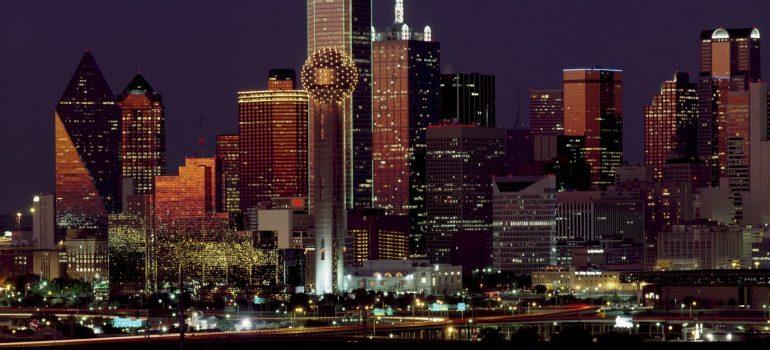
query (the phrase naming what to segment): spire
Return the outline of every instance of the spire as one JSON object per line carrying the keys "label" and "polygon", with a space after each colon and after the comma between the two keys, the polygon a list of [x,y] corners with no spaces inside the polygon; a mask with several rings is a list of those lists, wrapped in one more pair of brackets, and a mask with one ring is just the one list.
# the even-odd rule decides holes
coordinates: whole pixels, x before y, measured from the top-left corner
{"label": "spire", "polygon": [[520,91],[518,88],[516,91],[516,119],[514,125],[514,130],[521,130],[525,128],[521,119],[521,106],[520,95]]}
{"label": "spire", "polygon": [[131,81],[124,90],[124,94],[129,93],[135,93],[142,94],[155,92],[151,86],[143,76],[141,73],[137,73]]}
{"label": "spire", "polygon": [[396,0],[395,5],[395,23],[397,24],[404,23],[404,5],[403,0]]}

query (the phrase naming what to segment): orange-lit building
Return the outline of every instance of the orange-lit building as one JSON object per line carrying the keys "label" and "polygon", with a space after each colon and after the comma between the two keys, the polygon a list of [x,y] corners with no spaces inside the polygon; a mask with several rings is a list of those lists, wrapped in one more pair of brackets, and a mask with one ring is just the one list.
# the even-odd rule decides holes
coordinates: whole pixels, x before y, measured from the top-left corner
{"label": "orange-lit building", "polygon": [[373,70],[373,116],[372,151],[374,182],[374,207],[384,209],[388,215],[402,215],[410,217],[412,229],[412,253],[424,257],[424,235],[426,222],[425,201],[426,175],[425,171],[426,139],[427,126],[440,122],[440,43],[431,41],[430,27],[425,28],[426,33],[410,32],[405,23],[396,23],[387,31],[377,34],[377,40],[373,44],[372,66]]}
{"label": "orange-lit building", "polygon": [[245,212],[261,203],[284,197],[308,197],[308,96],[305,91],[296,90],[296,78],[293,70],[270,70],[268,86],[272,89],[256,91],[244,91],[238,93],[239,118],[239,167],[240,209]]}
{"label": "orange-lit building", "polygon": [[220,198],[218,198],[218,211],[222,211],[230,213],[240,211],[239,172],[239,154],[240,150],[239,145],[239,135],[236,134],[232,135],[217,135],[216,155],[219,185],[218,194]]}
{"label": "orange-lit building", "polygon": [[614,69],[564,69],[563,74],[564,108],[564,136],[583,136],[585,141],[584,151],[585,157],[590,169],[591,182],[593,186],[604,187],[613,183],[614,179],[615,167],[622,165],[623,157],[622,130],[622,119],[623,111],[622,98],[623,88],[622,71]]}
{"label": "orange-lit building", "polygon": [[711,186],[717,186],[721,177],[728,176],[729,133],[726,128],[733,122],[728,115],[730,109],[736,109],[729,106],[729,96],[733,92],[748,91],[750,83],[761,81],[760,34],[758,28],[744,28],[730,29],[718,28],[702,31],[700,37],[700,71],[698,83],[698,94],[699,156],[701,160],[708,161],[712,171]]}
{"label": "orange-lit building", "polygon": [[120,209],[120,168],[119,163],[120,115],[111,90],[91,53],[86,51],[56,107],[54,120],[55,140],[55,170],[56,216],[57,226],[64,228],[93,228],[106,226],[107,214]]}
{"label": "orange-lit building", "polygon": [[179,167],[179,175],[169,176],[156,176],[155,181],[155,216],[159,222],[166,223],[186,219],[202,217],[216,210],[216,163],[215,158],[186,158],[184,165]]}
{"label": "orange-lit building", "polygon": [[118,105],[121,111],[122,132],[120,149],[122,177],[133,179],[134,194],[153,194],[154,176],[165,175],[166,165],[165,114],[161,95],[155,92],[147,81],[141,74],[137,74],[124,90],[122,95],[118,99]]}
{"label": "orange-lit building", "polygon": [[693,160],[697,159],[697,84],[690,82],[688,73],[677,72],[672,80],[668,80],[663,83],[659,92],[654,96],[651,104],[644,106],[644,148],[645,164],[652,173],[653,180],[661,180],[663,176],[663,169],[666,162],[673,159],[684,159]]}

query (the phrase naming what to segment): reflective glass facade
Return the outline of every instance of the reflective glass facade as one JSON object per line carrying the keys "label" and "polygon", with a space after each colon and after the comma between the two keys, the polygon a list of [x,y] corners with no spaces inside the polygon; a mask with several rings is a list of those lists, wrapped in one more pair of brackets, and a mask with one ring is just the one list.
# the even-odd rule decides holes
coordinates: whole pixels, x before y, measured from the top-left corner
{"label": "reflective glass facade", "polygon": [[[371,207],[372,199],[372,100],[371,77],[371,31],[372,25],[371,0],[307,0],[307,30],[308,56],[323,48],[335,48],[348,54],[352,57],[359,74],[359,80],[351,97],[343,103],[345,130],[346,137],[344,141],[347,196],[346,202],[348,208],[364,208]],[[313,167],[310,165],[310,182],[314,181]],[[314,162],[311,143],[310,148],[310,164]],[[311,120],[317,117],[311,115]]]}
{"label": "reflective glass facade", "polygon": [[58,104],[55,112],[56,190],[57,223],[62,228],[80,228],[106,225],[106,214],[119,209],[120,201],[120,172],[119,159],[120,117],[114,96],[91,53],[86,51]]}

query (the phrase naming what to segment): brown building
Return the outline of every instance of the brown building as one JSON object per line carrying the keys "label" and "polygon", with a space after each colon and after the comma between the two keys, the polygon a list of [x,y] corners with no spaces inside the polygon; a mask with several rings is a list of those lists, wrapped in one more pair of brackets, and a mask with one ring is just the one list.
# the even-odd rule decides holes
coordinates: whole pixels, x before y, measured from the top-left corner
{"label": "brown building", "polygon": [[718,28],[702,31],[700,37],[700,71],[698,85],[698,97],[699,155],[702,160],[708,160],[712,170],[711,185],[716,186],[719,182],[719,178],[727,175],[729,144],[727,127],[733,123],[728,115],[730,107],[729,95],[734,92],[748,92],[750,82],[757,82],[761,80],[760,34],[757,28],[744,28],[730,29]]}
{"label": "brown building", "polygon": [[567,69],[563,70],[564,112],[564,134],[568,136],[584,136],[584,152],[586,161],[590,168],[591,182],[593,186],[604,187],[613,183],[614,179],[615,168],[623,164],[622,123],[623,108],[622,101],[622,71],[611,69],[590,69]]}
{"label": "brown building", "polygon": [[259,91],[244,91],[238,93],[239,117],[239,173],[240,209],[245,212],[261,203],[284,197],[308,197],[308,96],[305,91],[297,90],[294,70],[270,70],[268,89]]}
{"label": "brown building", "polygon": [[186,158],[184,165],[179,167],[179,175],[171,176],[159,176],[155,178],[155,208],[156,218],[161,222],[172,222],[183,219],[202,217],[206,214],[214,212],[216,208],[216,162],[214,158]]}
{"label": "brown building", "polygon": [[216,155],[219,185],[218,194],[218,211],[222,211],[232,213],[240,210],[239,170],[239,159],[240,155],[239,140],[239,135],[236,134],[232,135],[217,135],[217,142]]}
{"label": "brown building", "polygon": [[141,74],[137,74],[124,90],[122,95],[118,97],[118,105],[121,111],[122,131],[120,148],[121,172],[121,177],[133,179],[134,194],[152,194],[154,186],[154,177],[166,174],[166,166],[165,114],[161,95],[156,93]]}
{"label": "brown building", "polygon": [[409,215],[412,224],[411,249],[414,256],[424,256],[425,208],[425,178],[426,128],[440,120],[439,100],[440,46],[438,42],[432,42],[424,33],[410,32],[404,23],[395,23],[390,30],[377,35],[378,40],[373,43],[372,65],[373,69],[373,112],[372,151],[374,182],[373,195],[374,207],[384,209],[388,215]]}

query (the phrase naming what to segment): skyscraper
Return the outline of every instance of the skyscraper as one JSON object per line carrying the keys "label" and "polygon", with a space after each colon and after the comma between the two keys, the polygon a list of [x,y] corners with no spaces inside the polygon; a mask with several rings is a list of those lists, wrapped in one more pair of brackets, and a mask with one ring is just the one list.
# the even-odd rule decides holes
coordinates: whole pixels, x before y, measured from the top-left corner
{"label": "skyscraper", "polygon": [[496,178],[493,184],[493,264],[496,270],[524,274],[528,274],[555,263],[552,252],[556,242],[556,180],[554,176],[542,177],[518,177]]}
{"label": "skyscraper", "polygon": [[462,265],[465,273],[489,266],[492,261],[492,178],[503,173],[505,156],[505,129],[458,125],[438,125],[427,128],[427,173],[426,206],[428,218],[428,229],[426,237],[426,245],[428,256],[432,263]]}
{"label": "skyscraper", "polygon": [[308,96],[305,91],[296,90],[295,73],[290,70],[272,70],[269,75],[268,84],[271,89],[256,91],[244,91],[238,93],[239,118],[239,174],[240,208],[244,213],[261,203],[274,200],[278,198],[295,197],[307,198],[308,194],[307,180],[308,164],[307,160],[308,134]]}
{"label": "skyscraper", "polygon": [[441,92],[441,115],[443,119],[456,121],[463,125],[475,125],[483,127],[496,127],[495,76],[476,73],[459,74],[442,74],[440,86]]}
{"label": "skyscraper", "polygon": [[555,136],[562,135],[564,130],[564,110],[563,89],[531,89],[530,94],[529,107],[530,125],[531,133],[535,136],[540,135]]}
{"label": "skyscraper", "polygon": [[346,231],[346,168],[345,164],[346,156],[344,145],[347,135],[345,131],[345,116],[347,111],[345,102],[349,99],[357,83],[359,74],[351,57],[342,51],[331,48],[325,48],[317,51],[309,57],[302,69],[302,81],[312,100],[312,130],[311,139],[313,158],[312,166],[314,177],[312,193],[315,219],[315,293],[320,295],[337,292],[342,285]]}
{"label": "skyscraper", "polygon": [[239,134],[226,135],[217,135],[216,153],[217,167],[219,171],[218,175],[220,184],[218,191],[220,195],[218,206],[218,210],[231,213],[240,211],[239,169],[240,159]]}
{"label": "skyscraper", "polygon": [[86,51],[55,109],[55,139],[56,214],[58,226],[64,228],[86,228],[106,225],[107,214],[120,208],[120,166],[119,162],[120,116],[114,97],[92,54]]}
{"label": "skyscraper", "polygon": [[592,186],[604,187],[613,183],[615,168],[622,165],[623,155],[622,130],[622,117],[623,113],[622,96],[622,71],[613,69],[567,69],[563,70],[564,112],[564,134],[568,136],[583,136],[585,158],[590,168]]}
{"label": "skyscraper", "polygon": [[152,194],[154,187],[154,176],[165,175],[166,167],[165,108],[164,108],[161,95],[155,92],[151,86],[141,74],[137,74],[118,98],[118,103],[121,113],[122,129],[120,151],[121,177],[133,179],[134,194]]}
{"label": "skyscraper", "polygon": [[439,109],[440,44],[429,40],[430,28],[426,27],[428,34],[411,31],[403,19],[403,2],[397,2],[395,23],[389,30],[377,34],[377,40],[373,44],[372,66],[373,70],[373,111],[372,154],[374,170],[374,207],[385,209],[388,215],[409,215],[412,229],[410,246],[414,257],[424,256],[425,208],[425,172],[426,128],[440,120]]}
{"label": "skyscraper", "polygon": [[665,81],[661,87],[660,92],[654,96],[651,104],[644,106],[644,146],[645,164],[652,173],[653,179],[660,180],[663,176],[663,164],[672,159],[687,159],[693,161],[697,160],[697,85],[689,81],[689,74],[681,72],[677,72],[672,80]]}
{"label": "skyscraper", "polygon": [[711,186],[716,186],[719,182],[719,178],[726,176],[728,146],[726,127],[731,122],[727,117],[729,91],[747,91],[751,82],[761,81],[760,50],[760,34],[757,28],[723,29],[703,30],[700,35],[700,71],[698,83],[698,116],[699,138],[698,143],[700,159],[708,163],[712,169]]}
{"label": "skyscraper", "polygon": [[[371,207],[372,191],[372,114],[371,79],[372,4],[370,0],[307,0],[307,54],[311,57],[316,51],[326,48],[337,49],[351,57],[355,64],[358,76],[354,92],[344,105],[344,134],[348,136],[344,143],[347,193],[346,203],[349,208],[364,208]],[[309,169],[310,183],[314,181],[313,165]],[[310,164],[314,162],[312,148],[316,145],[310,144]],[[311,120],[316,119],[311,108]]]}

